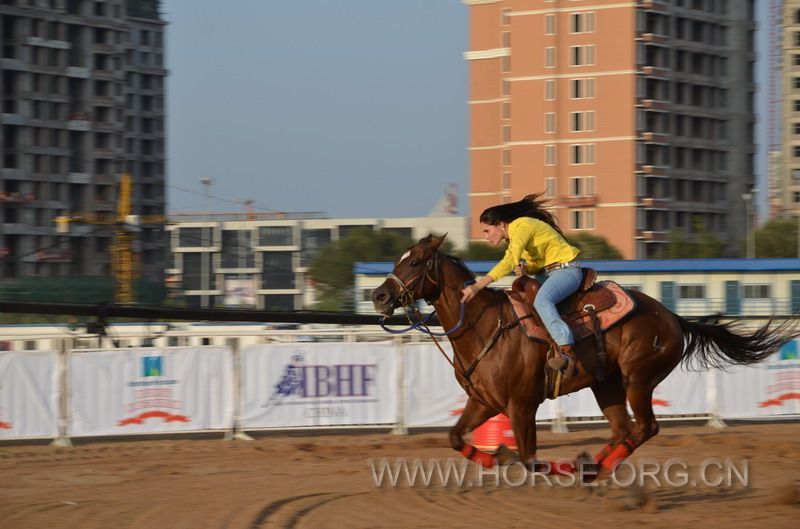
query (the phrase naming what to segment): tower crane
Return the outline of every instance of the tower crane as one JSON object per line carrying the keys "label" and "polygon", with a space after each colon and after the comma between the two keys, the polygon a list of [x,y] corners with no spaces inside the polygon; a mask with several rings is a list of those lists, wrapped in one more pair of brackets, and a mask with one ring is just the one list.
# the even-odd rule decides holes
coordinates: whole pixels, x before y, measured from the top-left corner
{"label": "tower crane", "polygon": [[135,302],[133,283],[140,273],[139,264],[135,258],[133,247],[134,243],[134,233],[140,231],[142,225],[162,225],[166,223],[166,217],[161,215],[145,216],[132,215],[132,189],[131,178],[129,174],[124,174],[120,177],[116,213],[113,217],[103,216],[91,213],[60,216],[56,217],[57,233],[64,234],[69,233],[69,226],[73,223],[113,227],[113,241],[111,247],[111,262],[112,276],[114,280],[114,302],[122,304],[131,304]]}

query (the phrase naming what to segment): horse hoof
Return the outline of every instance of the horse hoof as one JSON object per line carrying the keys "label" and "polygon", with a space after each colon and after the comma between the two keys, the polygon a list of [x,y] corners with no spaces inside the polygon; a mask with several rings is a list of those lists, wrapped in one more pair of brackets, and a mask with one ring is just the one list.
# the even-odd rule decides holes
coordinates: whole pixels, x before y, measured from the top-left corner
{"label": "horse hoof", "polygon": [[578,455],[574,463],[576,471],[580,478],[581,482],[586,483],[591,483],[597,479],[600,469],[600,465],[597,464],[588,452],[584,451]]}
{"label": "horse hoof", "polygon": [[520,462],[519,454],[517,452],[510,449],[504,444],[500,444],[495,452],[495,457],[496,455],[498,465],[503,466],[510,466]]}

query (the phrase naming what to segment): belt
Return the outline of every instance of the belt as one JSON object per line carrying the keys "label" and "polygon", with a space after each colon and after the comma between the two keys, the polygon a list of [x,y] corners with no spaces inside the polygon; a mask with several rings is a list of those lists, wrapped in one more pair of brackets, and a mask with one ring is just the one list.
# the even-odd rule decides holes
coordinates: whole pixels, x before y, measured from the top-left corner
{"label": "belt", "polygon": [[580,268],[580,264],[576,261],[570,261],[572,262],[558,263],[552,263],[544,267],[544,272],[549,275],[552,272],[559,269],[568,268]]}

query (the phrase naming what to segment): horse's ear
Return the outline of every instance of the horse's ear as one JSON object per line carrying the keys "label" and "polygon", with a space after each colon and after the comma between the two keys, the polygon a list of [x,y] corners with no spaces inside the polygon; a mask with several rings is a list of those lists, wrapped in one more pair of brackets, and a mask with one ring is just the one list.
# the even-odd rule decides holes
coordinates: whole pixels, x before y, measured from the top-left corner
{"label": "horse's ear", "polygon": [[429,235],[429,236],[431,240],[431,245],[433,249],[438,249],[444,241],[447,235],[447,233],[445,233],[445,234],[438,238],[432,235]]}

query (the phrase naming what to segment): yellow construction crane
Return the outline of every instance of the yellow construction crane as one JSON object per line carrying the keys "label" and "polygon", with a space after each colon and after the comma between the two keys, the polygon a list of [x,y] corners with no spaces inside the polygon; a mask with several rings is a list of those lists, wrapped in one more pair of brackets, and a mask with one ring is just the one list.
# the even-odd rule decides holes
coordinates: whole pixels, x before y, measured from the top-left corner
{"label": "yellow construction crane", "polygon": [[129,174],[123,174],[120,179],[116,213],[113,217],[94,214],[81,214],[56,217],[57,233],[69,233],[69,225],[73,223],[109,226],[113,227],[114,235],[111,250],[111,261],[112,275],[114,279],[114,299],[116,303],[130,304],[135,302],[133,283],[140,273],[138,262],[134,257],[133,244],[135,231],[139,231],[142,225],[151,224],[163,224],[167,221],[166,217],[161,215],[140,217],[132,214],[132,191],[131,178]]}

